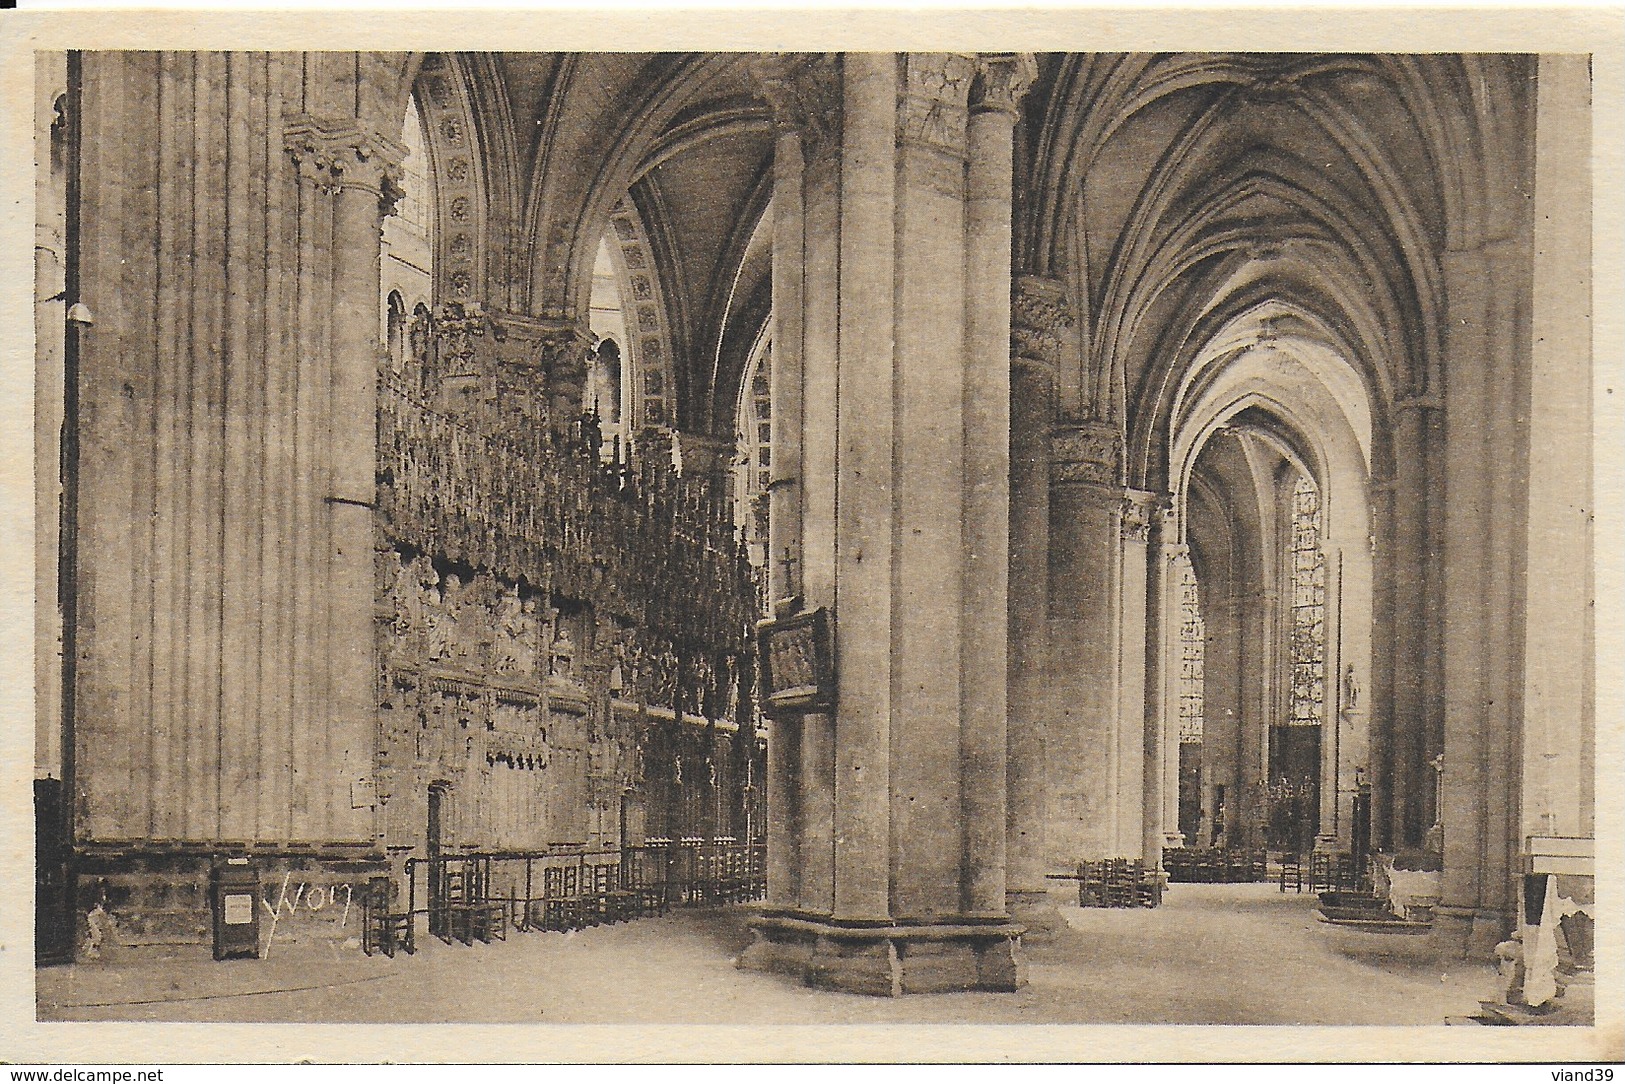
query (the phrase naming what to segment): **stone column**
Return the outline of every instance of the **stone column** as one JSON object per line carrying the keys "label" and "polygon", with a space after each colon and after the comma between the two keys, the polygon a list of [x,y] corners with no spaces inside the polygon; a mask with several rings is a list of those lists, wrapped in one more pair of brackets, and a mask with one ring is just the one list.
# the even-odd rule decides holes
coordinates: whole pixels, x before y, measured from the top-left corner
{"label": "stone column", "polygon": [[1159,859],[1161,838],[1160,763],[1154,772],[1149,768],[1151,753],[1149,726],[1151,687],[1156,677],[1149,658],[1156,649],[1155,630],[1148,619],[1155,585],[1150,574],[1155,547],[1152,538],[1153,522],[1160,522],[1156,494],[1130,489],[1122,504],[1120,577],[1122,605],[1118,700],[1118,778],[1120,841],[1127,857],[1140,857],[1150,862]]}
{"label": "stone column", "polygon": [[1589,836],[1595,832],[1595,702],[1592,522],[1591,399],[1591,185],[1589,169],[1590,77],[1584,57],[1550,55],[1539,59],[1534,232],[1534,327],[1529,400],[1528,567],[1526,575],[1523,775],[1521,836]]}
{"label": "stone column", "polygon": [[837,361],[835,565],[839,713],[835,779],[835,918],[868,923],[889,918],[893,667],[900,662],[894,650],[894,471],[897,431],[895,396],[897,179],[896,145],[899,58],[890,54],[851,53],[842,56],[842,118],[840,158]]}
{"label": "stone column", "polygon": [[34,382],[35,570],[34,686],[35,690],[35,778],[63,778],[63,615],[59,593],[59,544],[63,512],[62,439],[66,398],[65,367],[68,334],[80,335],[83,324],[69,324],[67,313],[78,298],[68,296],[67,168],[70,164],[66,52],[35,52],[35,235],[34,254],[35,378]]}
{"label": "stone column", "polygon": [[[1333,530],[1327,546],[1328,651],[1325,696],[1327,719],[1335,721],[1332,737],[1336,802],[1329,828],[1323,819],[1322,834],[1335,835],[1339,851],[1352,847],[1354,802],[1361,777],[1371,779],[1374,754],[1381,744],[1373,730],[1373,633],[1376,599],[1371,511],[1364,492],[1346,496],[1360,504],[1337,518],[1343,522]],[[1373,835],[1375,839],[1376,816],[1373,810]]]}
{"label": "stone column", "polygon": [[[803,361],[803,276],[804,248],[803,163],[800,131],[781,113],[774,158],[772,307],[774,324],[770,363],[774,465],[770,490],[769,541],[770,598],[777,600],[800,594],[801,584],[795,572],[802,559],[794,550],[800,543],[802,527]],[[787,553],[793,560],[788,564],[782,562]]]}
{"label": "stone column", "polygon": [[[1004,918],[1002,703],[966,696],[966,675],[1004,674],[998,659],[967,657],[966,621],[990,611],[997,628],[1006,602],[996,576],[967,591],[967,560],[981,577],[1005,557],[966,546],[966,537],[998,539],[1008,471],[984,449],[1001,421],[1005,318],[990,285],[968,290],[966,273],[989,257],[966,246],[1008,236],[1008,204],[997,200],[1000,120],[979,122],[980,162],[970,162],[969,92],[979,61],[965,54],[847,54],[841,57],[781,57],[757,66],[765,84],[800,117],[804,221],[801,283],[804,391],[802,548],[806,604],[833,608],[837,709],[829,729],[806,717],[802,749],[802,914],[765,914],[742,965],[791,969],[813,984],[884,994],[951,989],[1010,989],[1019,983],[1016,928]],[[827,843],[833,854],[827,915],[808,873]],[[966,189],[973,176],[983,202],[972,211]],[[988,372],[988,343],[997,339],[996,377]]]}
{"label": "stone column", "polygon": [[1371,818],[1372,822],[1371,843],[1373,850],[1392,852],[1396,847],[1394,802],[1397,791],[1394,776],[1397,764],[1393,706],[1394,676],[1393,630],[1396,601],[1394,594],[1394,493],[1391,479],[1372,480],[1372,536],[1375,541],[1373,556],[1373,638],[1369,670],[1370,680],[1366,700],[1369,712],[1369,733],[1368,776],[1372,784]]}
{"label": "stone column", "polygon": [[1484,959],[1510,930],[1514,915],[1513,862],[1519,849],[1518,763],[1515,754],[1521,731],[1522,662],[1517,641],[1522,553],[1527,531],[1514,481],[1528,453],[1527,432],[1520,420],[1528,387],[1528,369],[1518,353],[1520,311],[1499,299],[1521,294],[1528,286],[1528,248],[1513,238],[1445,255],[1444,282],[1449,314],[1446,352],[1450,377],[1445,391],[1447,526],[1444,560],[1444,609],[1431,617],[1444,628],[1444,764],[1442,816],[1444,867],[1433,935],[1450,951]]}
{"label": "stone column", "polygon": [[1428,415],[1436,411],[1435,402],[1412,400],[1398,404],[1395,445],[1396,476],[1392,490],[1393,525],[1391,566],[1393,588],[1392,639],[1392,713],[1394,737],[1393,810],[1395,847],[1421,847],[1426,830],[1433,822],[1431,772],[1425,765],[1439,750],[1434,746],[1425,707],[1427,594],[1424,569],[1431,559],[1428,552]]}
{"label": "stone column", "polygon": [[[371,808],[354,808],[351,785],[372,775],[377,726],[372,619],[373,383],[377,366],[379,205],[393,148],[350,109],[363,93],[351,58],[346,83],[329,81],[334,111],[307,109],[311,57],[294,54],[103,52],[83,55],[82,297],[97,321],[80,361],[79,541],[74,601],[80,612],[73,762],[78,842],[140,840],[121,874],[147,882],[195,880],[207,852],[252,841],[269,863],[319,842],[354,872],[375,867],[380,858]],[[154,895],[153,910],[177,918],[179,893]]]}
{"label": "stone column", "polygon": [[1341,662],[1340,639],[1342,628],[1341,553],[1323,538],[1322,546],[1325,563],[1324,624],[1325,641],[1320,753],[1317,850],[1336,851],[1347,841],[1347,827],[1340,816],[1340,766],[1346,762],[1342,748],[1345,736],[1341,700]]}
{"label": "stone column", "polygon": [[549,424],[556,430],[567,429],[580,415],[587,371],[586,360],[592,337],[583,327],[567,322],[552,322],[543,325],[537,333],[538,354],[545,380]]}
{"label": "stone column", "polygon": [[1049,649],[1046,674],[1047,872],[1072,871],[1079,860],[1120,854],[1113,828],[1121,799],[1117,741],[1117,706],[1112,693],[1117,684],[1117,554],[1120,546],[1122,440],[1116,424],[1097,421],[1059,423],[1052,430],[1050,450],[1051,516],[1046,599]]}
{"label": "stone column", "polygon": [[1224,836],[1228,846],[1248,847],[1247,794],[1256,787],[1256,773],[1247,767],[1252,759],[1244,743],[1240,694],[1240,658],[1241,646],[1238,607],[1228,569],[1222,568],[1211,571],[1201,582],[1203,613],[1207,639],[1204,660],[1204,763],[1211,767],[1210,784],[1225,786]]}
{"label": "stone column", "polygon": [[[1178,825],[1179,663],[1179,610],[1177,592],[1177,570],[1179,561],[1189,552],[1180,539],[1180,519],[1169,498],[1165,498],[1159,520],[1152,529],[1161,536],[1160,546],[1149,558],[1155,561],[1150,588],[1154,590],[1155,620],[1155,647],[1156,710],[1157,714],[1155,754],[1148,743],[1147,752],[1148,761],[1154,757],[1159,775],[1158,800],[1160,807],[1160,847],[1180,847],[1183,841]],[[1148,688],[1152,673],[1148,666]]]}
{"label": "stone column", "polygon": [[1280,664],[1277,650],[1280,643],[1277,594],[1272,575],[1261,589],[1237,597],[1235,601],[1241,648],[1239,665],[1241,714],[1238,724],[1243,755],[1244,811],[1253,846],[1262,846],[1267,838],[1267,803],[1261,788],[1269,776],[1269,741],[1274,719],[1279,718],[1275,708],[1276,688]]}
{"label": "stone column", "polygon": [[[382,220],[399,199],[400,164],[406,149],[358,128],[331,134],[335,188],[333,263],[333,364],[328,406],[334,422],[330,442],[329,505],[330,649],[327,660],[330,701],[326,763],[349,761],[363,775],[373,762],[377,712],[374,623],[374,499],[377,456],[375,425],[346,423],[348,419],[371,419],[376,411],[377,360],[380,354],[378,311]],[[355,822],[349,832],[363,832],[368,810],[352,810],[348,781],[334,773],[331,801],[335,818]],[[368,824],[364,834],[377,835]]]}
{"label": "stone column", "polygon": [[[1185,842],[1179,827],[1179,750],[1180,738],[1179,717],[1182,644],[1180,640],[1181,615],[1178,593],[1178,572],[1181,562],[1188,559],[1189,551],[1185,544],[1176,541],[1163,546],[1161,567],[1162,581],[1161,637],[1162,649],[1160,657],[1162,700],[1161,756],[1162,768],[1162,833],[1164,847],[1181,847]],[[1173,522],[1167,530],[1178,540],[1178,519],[1171,508],[1167,515]]]}
{"label": "stone column", "polygon": [[1010,289],[1013,132],[1021,97],[1037,72],[1032,57],[1012,54],[983,58],[970,93],[966,156],[966,349],[963,446],[964,492],[962,647],[960,668],[963,724],[960,753],[963,766],[964,913],[971,916],[997,918],[1007,914],[1008,624],[1011,382],[1010,371],[1011,293]]}
{"label": "stone column", "polygon": [[1007,851],[1008,863],[1007,906],[1025,922],[1032,912],[1047,907],[1046,796],[1048,789],[1044,702],[1047,666],[1050,499],[1049,447],[1056,367],[1067,317],[1062,286],[1052,281],[1025,276],[1014,283],[1010,344],[1011,363],[1010,478],[1008,594]]}
{"label": "stone column", "polygon": [[738,447],[732,438],[684,431],[678,431],[676,438],[683,475],[703,480],[706,500],[719,516],[726,518],[730,516],[727,502],[731,501],[731,472]]}
{"label": "stone column", "polygon": [[[770,598],[776,601],[803,594],[799,575],[802,522],[802,448],[803,436],[802,335],[804,235],[802,136],[781,98],[775,113],[779,125],[774,160],[772,293],[774,324],[770,363],[774,468],[769,494],[769,554]],[[769,723],[768,906],[782,911],[801,904],[802,772],[803,735],[828,726],[821,717],[808,725],[804,721],[780,716]]]}
{"label": "stone column", "polygon": [[[775,147],[773,296],[775,325],[772,368],[775,438],[775,480],[770,526],[773,549],[771,565],[783,586],[776,598],[799,597],[808,608],[835,606],[837,368],[842,90],[839,58],[812,54],[784,54],[761,58],[752,65],[753,75],[772,105],[779,134]],[[770,824],[769,846],[795,858],[793,890],[777,895],[783,914],[828,917],[834,905],[834,719],[815,712],[784,728],[785,740],[798,743],[782,762],[794,764],[795,776],[781,783],[794,816]],[[805,969],[811,959],[811,943],[764,939],[753,947],[754,965]],[[787,551],[793,560],[787,569],[781,562]]]}
{"label": "stone column", "polygon": [[799,799],[799,821],[795,828],[800,866],[798,871],[799,893],[796,904],[803,913],[827,918],[834,908],[835,858],[835,720],[828,714],[816,713],[803,716],[801,724]]}
{"label": "stone column", "polygon": [[[892,543],[896,597],[893,661],[892,726],[907,722],[909,734],[893,731],[891,760],[893,907],[896,914],[929,918],[961,911],[973,883],[963,865],[970,833],[991,830],[970,820],[970,802],[997,800],[998,855],[977,854],[978,860],[1003,857],[1003,757],[983,767],[1000,775],[996,785],[971,794],[966,777],[979,735],[971,732],[961,670],[967,658],[965,611],[976,604],[965,558],[977,524],[967,520],[975,464],[967,454],[967,385],[978,376],[966,367],[966,339],[989,314],[972,307],[966,288],[966,98],[975,63],[965,54],[918,53],[904,57],[897,148],[895,243],[897,309],[894,316],[895,471],[891,486],[896,528]],[[926,652],[906,648],[935,637],[951,650]],[[992,910],[1002,915],[1002,861],[998,864],[1000,898]],[[996,473],[1000,488],[1007,482],[1007,468]],[[991,476],[997,464],[980,464]],[[1007,555],[996,554],[1001,573]]]}

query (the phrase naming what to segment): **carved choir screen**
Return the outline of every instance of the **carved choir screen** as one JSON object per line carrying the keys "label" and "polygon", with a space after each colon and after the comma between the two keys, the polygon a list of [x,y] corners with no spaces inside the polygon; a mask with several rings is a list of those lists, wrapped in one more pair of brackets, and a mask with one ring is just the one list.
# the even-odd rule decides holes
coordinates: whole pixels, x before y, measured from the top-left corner
{"label": "carved choir screen", "polygon": [[[438,61],[428,72],[435,98],[431,147],[414,112],[406,117],[405,220],[386,219],[384,341],[378,364],[376,586],[380,724],[373,800],[383,804],[386,844],[398,855],[425,847],[431,788],[443,796],[436,823],[446,848],[510,851],[616,846],[650,837],[741,837],[761,820],[762,745],[754,721],[750,632],[756,615],[756,577],[735,536],[728,499],[706,477],[683,477],[673,468],[672,433],[659,427],[603,433],[603,418],[623,419],[603,401],[625,377],[614,337],[503,311],[475,294],[480,207],[478,149],[456,115],[455,70]],[[641,327],[610,327],[633,341]]]}

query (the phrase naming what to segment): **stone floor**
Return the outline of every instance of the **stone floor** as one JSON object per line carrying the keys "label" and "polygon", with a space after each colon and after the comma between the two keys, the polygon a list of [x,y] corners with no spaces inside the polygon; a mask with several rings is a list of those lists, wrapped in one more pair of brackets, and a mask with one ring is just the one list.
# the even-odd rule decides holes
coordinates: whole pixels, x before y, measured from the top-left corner
{"label": "stone floor", "polygon": [[352,946],[274,944],[267,959],[215,962],[201,946],[126,951],[104,961],[37,971],[37,1011],[39,1020],[724,1024],[886,1024],[919,1023],[1048,1024],[1443,1024],[1446,1017],[1471,1013],[1496,984],[1490,966],[1435,959],[1426,936],[1345,930],[1316,921],[1313,897],[1279,893],[1269,885],[1175,885],[1159,910],[1061,909],[1070,927],[1045,944],[1029,946],[1030,985],[1015,994],[970,993],[883,999],[807,989],[784,977],[736,970],[730,962],[748,941],[748,908],[686,912],[567,934],[511,934],[505,943],[450,947],[430,938],[416,956],[366,958]]}

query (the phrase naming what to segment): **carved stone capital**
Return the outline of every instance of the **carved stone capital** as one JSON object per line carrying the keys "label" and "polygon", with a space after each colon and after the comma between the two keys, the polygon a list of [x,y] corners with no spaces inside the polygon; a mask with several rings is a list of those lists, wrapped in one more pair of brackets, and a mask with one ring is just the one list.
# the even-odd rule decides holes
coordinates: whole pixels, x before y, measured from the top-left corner
{"label": "carved stone capital", "polygon": [[1011,338],[1012,357],[1030,359],[1052,367],[1059,367],[1067,335],[1073,325],[1064,289],[1059,282],[1034,276],[1019,276],[1012,285]]}
{"label": "carved stone capital", "polygon": [[303,113],[285,118],[284,147],[302,178],[331,193],[353,188],[371,193],[377,197],[383,213],[392,213],[403,192],[401,185],[406,148],[393,140],[361,126],[354,120],[324,120]]}
{"label": "carved stone capital", "polygon": [[594,343],[593,336],[574,323],[564,324],[548,323],[536,327],[537,360],[550,377],[568,379],[575,377],[585,379],[588,354]]}
{"label": "carved stone capital", "polygon": [[770,53],[751,60],[749,69],[773,111],[775,125],[782,131],[796,131],[802,135],[804,157],[808,158],[839,145],[842,116],[842,92],[840,58],[836,53]]}
{"label": "carved stone capital", "polygon": [[976,68],[974,54],[920,52],[905,54],[904,76],[899,95],[898,136],[900,144],[922,146],[954,156],[964,156],[969,93]]}
{"label": "carved stone capital", "polygon": [[536,356],[545,375],[551,417],[555,425],[561,425],[580,414],[587,372],[587,359],[594,342],[593,336],[575,323],[549,323],[541,328],[538,335]]}
{"label": "carved stone capital", "polygon": [[1123,440],[1114,425],[1091,422],[1056,426],[1051,435],[1051,480],[1053,484],[1083,483],[1101,486],[1120,486]]}
{"label": "carved stone capital", "polygon": [[969,107],[971,112],[1002,111],[1014,115],[1018,114],[1020,102],[1037,77],[1036,57],[1029,53],[984,53],[978,55],[976,63],[977,73],[970,92]]}
{"label": "carved stone capital", "polygon": [[1129,489],[1122,500],[1121,533],[1124,541],[1142,543],[1149,542],[1151,527],[1159,512],[1159,498],[1157,494],[1145,491]]}

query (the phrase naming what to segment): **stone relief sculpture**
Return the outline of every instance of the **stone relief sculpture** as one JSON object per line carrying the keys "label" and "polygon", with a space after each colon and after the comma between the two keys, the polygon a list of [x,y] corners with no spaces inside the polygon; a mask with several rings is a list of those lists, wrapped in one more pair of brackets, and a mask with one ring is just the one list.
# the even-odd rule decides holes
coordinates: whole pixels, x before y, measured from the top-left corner
{"label": "stone relief sculpture", "polygon": [[501,675],[529,677],[534,674],[536,659],[534,644],[536,629],[533,600],[521,600],[518,585],[513,585],[498,597],[494,628],[492,661],[494,670]]}

